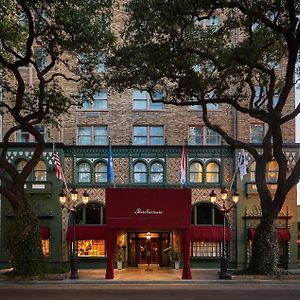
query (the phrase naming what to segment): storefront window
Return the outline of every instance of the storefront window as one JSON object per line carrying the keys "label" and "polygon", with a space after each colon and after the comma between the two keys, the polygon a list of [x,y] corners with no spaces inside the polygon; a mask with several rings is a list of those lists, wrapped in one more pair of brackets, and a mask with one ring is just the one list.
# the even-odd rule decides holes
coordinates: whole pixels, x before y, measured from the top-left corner
{"label": "storefront window", "polygon": [[42,240],[42,251],[44,256],[47,257],[50,255],[50,246],[49,239],[45,240]]}
{"label": "storefront window", "polygon": [[105,241],[103,240],[78,240],[78,255],[81,257],[92,257],[96,256],[99,257],[104,257],[105,255]]}
{"label": "storefront window", "polygon": [[217,241],[215,242],[195,241],[194,240],[191,244],[191,256],[194,257],[219,257],[221,252],[221,245],[222,243]]}

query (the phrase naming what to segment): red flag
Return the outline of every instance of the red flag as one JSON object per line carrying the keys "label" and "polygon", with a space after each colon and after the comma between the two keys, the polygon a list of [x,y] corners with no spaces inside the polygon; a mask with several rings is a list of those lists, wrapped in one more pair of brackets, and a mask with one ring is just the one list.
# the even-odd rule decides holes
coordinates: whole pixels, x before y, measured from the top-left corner
{"label": "red flag", "polygon": [[60,158],[57,152],[53,152],[53,158],[55,166],[55,170],[56,176],[58,179],[62,180],[62,171],[61,167]]}

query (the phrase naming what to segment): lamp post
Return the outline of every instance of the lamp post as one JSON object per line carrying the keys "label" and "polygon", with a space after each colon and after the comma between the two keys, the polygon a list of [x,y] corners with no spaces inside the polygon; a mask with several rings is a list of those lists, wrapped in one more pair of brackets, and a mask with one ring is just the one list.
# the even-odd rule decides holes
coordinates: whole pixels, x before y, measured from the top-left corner
{"label": "lamp post", "polygon": [[[226,242],[226,214],[230,212],[232,208],[236,206],[239,199],[239,195],[237,191],[235,190],[232,194],[231,199],[233,203],[228,207],[226,205],[226,201],[228,198],[228,194],[227,190],[223,187],[221,190],[221,196],[222,204],[221,211],[223,218],[223,235],[222,252],[220,264],[220,269],[219,278],[222,279],[232,279],[231,275],[227,273],[228,267],[227,249]],[[217,194],[216,194],[213,189],[210,194],[209,193],[211,203],[214,205],[216,203],[217,199]]]}
{"label": "lamp post", "polygon": [[[75,221],[76,213],[76,202],[78,198],[78,194],[76,190],[73,188],[70,193],[70,195],[65,194],[62,190],[59,196],[59,200],[62,206],[62,208],[66,208],[70,213],[73,221],[73,238],[71,247],[70,252],[70,279],[77,279],[79,278],[78,273],[78,251],[76,243],[76,231],[75,227],[76,223]],[[88,203],[89,199],[89,195],[85,190],[82,196],[82,201],[85,206]],[[71,199],[71,207],[66,204],[68,199]]]}

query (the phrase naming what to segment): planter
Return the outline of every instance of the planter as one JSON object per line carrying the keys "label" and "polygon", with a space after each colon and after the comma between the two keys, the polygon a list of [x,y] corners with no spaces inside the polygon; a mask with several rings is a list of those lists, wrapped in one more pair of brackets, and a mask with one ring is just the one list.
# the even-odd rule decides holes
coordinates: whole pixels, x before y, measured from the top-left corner
{"label": "planter", "polygon": [[175,266],[175,270],[179,270],[180,268],[180,262],[179,261],[175,261],[174,264]]}
{"label": "planter", "polygon": [[117,269],[120,270],[122,269],[122,261],[117,261]]}

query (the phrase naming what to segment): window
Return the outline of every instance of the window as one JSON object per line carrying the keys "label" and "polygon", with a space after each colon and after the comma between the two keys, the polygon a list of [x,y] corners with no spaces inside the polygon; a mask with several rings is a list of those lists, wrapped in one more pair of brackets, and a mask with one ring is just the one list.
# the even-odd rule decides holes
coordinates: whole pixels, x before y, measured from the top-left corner
{"label": "window", "polygon": [[107,126],[80,126],[78,129],[78,144],[81,145],[107,145],[108,143]]}
{"label": "window", "polygon": [[264,124],[251,124],[250,131],[250,142],[253,143],[261,143],[265,135],[265,128]]}
{"label": "window", "polygon": [[107,183],[107,164],[103,162],[102,162],[95,164],[95,182],[103,183]]}
{"label": "window", "polygon": [[34,51],[35,62],[39,70],[43,70],[47,65],[47,54],[45,50],[46,49],[40,48],[35,48]]}
{"label": "window", "polygon": [[142,162],[139,162],[134,165],[134,175],[133,177],[134,183],[147,183],[147,168],[146,164]]}
{"label": "window", "polygon": [[207,164],[206,169],[206,182],[209,183],[215,183],[219,182],[219,165],[215,162],[211,162]]}
{"label": "window", "polygon": [[105,257],[105,240],[78,240],[78,256],[81,257]]}
{"label": "window", "polygon": [[150,177],[151,183],[163,183],[163,167],[162,163],[158,162],[155,162],[151,164],[150,170],[151,172]]}
{"label": "window", "polygon": [[[34,137],[24,129],[21,129],[16,131],[16,142],[24,142],[22,143],[34,142],[36,141]],[[35,125],[35,127],[43,137],[45,142],[49,141],[48,140],[48,136],[47,129],[45,126],[41,125]]]}
{"label": "window", "polygon": [[78,182],[83,183],[87,183],[91,182],[91,168],[89,164],[85,162],[78,164]]}
{"label": "window", "polygon": [[[217,103],[207,103],[207,110],[211,110],[210,111],[214,110],[218,110],[219,108],[219,104]],[[190,105],[189,108],[191,110],[202,110],[202,106],[197,104],[193,105]]]}
{"label": "window", "polygon": [[49,239],[44,240],[44,239],[41,240],[42,244],[42,252],[45,257],[49,257],[50,253],[50,243]]}
{"label": "window", "polygon": [[34,176],[33,180],[38,181],[46,181],[47,179],[47,172],[46,165],[44,161],[39,161],[35,167],[33,172]]}
{"label": "window", "polygon": [[98,61],[98,62],[96,66],[95,71],[98,73],[102,73],[106,72],[107,68],[106,67],[107,55],[103,53],[99,56]]}
{"label": "window", "polygon": [[221,247],[222,243],[221,242],[217,242],[197,241],[193,241],[191,244],[191,256],[194,257],[220,257],[221,255]]}
{"label": "window", "polygon": [[206,25],[207,27],[211,27],[218,28],[219,27],[221,23],[220,16],[212,16],[208,19],[206,19]]}
{"label": "window", "polygon": [[274,161],[269,162],[267,166],[267,181],[272,182],[277,182],[278,176],[279,167],[277,161],[273,160]]}
{"label": "window", "polygon": [[106,89],[98,92],[94,95],[92,100],[88,99],[86,99],[83,103],[83,109],[90,110],[104,110],[108,108],[108,98]]}
{"label": "window", "polygon": [[[162,110],[163,108],[163,103],[161,102],[155,102],[153,103],[149,94],[145,91],[134,90],[133,93],[133,109],[138,110]],[[162,98],[162,94],[158,92],[154,94],[153,99],[156,100],[161,100]]]}
{"label": "window", "polygon": [[221,211],[215,206],[210,203],[199,203],[194,205],[193,204],[192,213],[192,224],[195,225],[222,225],[223,223],[223,217]]}
{"label": "window", "polygon": [[190,183],[201,183],[203,179],[203,173],[202,175],[203,169],[201,163],[197,162],[192,162],[190,166]]}
{"label": "window", "polygon": [[133,139],[133,143],[136,145],[163,145],[164,143],[164,127],[162,126],[134,126],[133,135],[134,135]]}
{"label": "window", "polygon": [[21,173],[21,172],[27,163],[25,160],[20,160],[19,162],[18,160],[16,167],[18,172]]}
{"label": "window", "polygon": [[192,145],[219,145],[221,142],[220,135],[216,132],[204,126],[190,126],[189,129],[189,144]]}
{"label": "window", "polygon": [[256,161],[253,161],[250,166],[250,180],[251,182],[255,182],[255,175]]}

